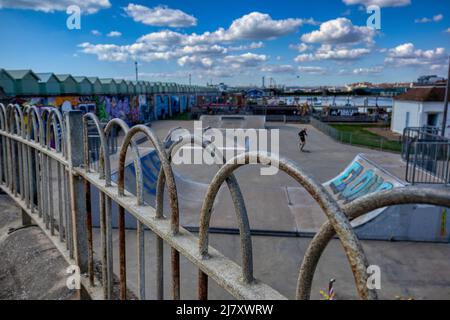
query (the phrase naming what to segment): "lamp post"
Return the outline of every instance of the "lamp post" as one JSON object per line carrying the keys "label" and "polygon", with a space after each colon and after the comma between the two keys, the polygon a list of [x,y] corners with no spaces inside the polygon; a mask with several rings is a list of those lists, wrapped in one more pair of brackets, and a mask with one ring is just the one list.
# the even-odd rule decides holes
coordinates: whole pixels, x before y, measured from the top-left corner
{"label": "lamp post", "polygon": [[139,62],[135,61],[135,68],[136,82],[138,82],[138,63]]}

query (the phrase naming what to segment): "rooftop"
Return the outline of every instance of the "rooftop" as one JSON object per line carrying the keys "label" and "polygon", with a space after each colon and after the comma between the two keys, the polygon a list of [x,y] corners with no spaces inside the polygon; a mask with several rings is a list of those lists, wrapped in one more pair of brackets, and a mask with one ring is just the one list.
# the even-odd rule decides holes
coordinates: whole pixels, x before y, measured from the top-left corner
{"label": "rooftop", "polygon": [[59,75],[55,75],[59,81],[65,81],[69,78],[74,78],[69,74],[57,74]]}
{"label": "rooftop", "polygon": [[432,102],[444,102],[446,88],[440,87],[424,87],[422,88],[414,88],[410,90],[405,93],[395,97],[395,100],[404,101]]}
{"label": "rooftop", "polygon": [[23,79],[26,75],[30,73],[32,76],[36,77],[37,80],[39,80],[39,77],[31,70],[5,70],[14,80],[18,80]]}
{"label": "rooftop", "polygon": [[[53,75],[54,77],[54,74],[52,73],[36,73],[36,75],[40,78],[40,82],[48,82]],[[59,81],[58,78],[57,80]]]}

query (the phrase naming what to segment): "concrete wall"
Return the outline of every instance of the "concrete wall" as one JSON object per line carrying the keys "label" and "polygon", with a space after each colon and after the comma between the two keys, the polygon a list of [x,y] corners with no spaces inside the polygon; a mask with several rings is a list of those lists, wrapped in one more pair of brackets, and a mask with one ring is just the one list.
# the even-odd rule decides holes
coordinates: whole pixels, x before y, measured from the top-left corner
{"label": "concrete wall", "polygon": [[[405,101],[394,101],[392,121],[391,126],[391,130],[396,133],[403,134],[403,130],[404,130],[406,126],[412,127],[416,127],[420,126],[421,120],[420,110],[421,110],[421,102]],[[407,115],[409,111],[409,120],[407,125]]]}

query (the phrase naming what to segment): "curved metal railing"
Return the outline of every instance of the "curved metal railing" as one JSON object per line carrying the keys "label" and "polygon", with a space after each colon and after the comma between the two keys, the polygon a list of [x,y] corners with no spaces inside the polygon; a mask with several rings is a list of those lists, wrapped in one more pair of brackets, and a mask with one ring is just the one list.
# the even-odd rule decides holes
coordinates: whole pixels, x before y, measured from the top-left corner
{"label": "curved metal railing", "polygon": [[[198,299],[208,299],[208,278],[213,280],[237,299],[286,299],[280,293],[253,277],[253,255],[250,223],[242,191],[233,172],[253,159],[264,165],[276,165],[303,186],[322,208],[327,219],[308,247],[299,270],[296,299],[309,299],[315,271],[321,256],[331,239],[337,235],[342,244],[355,279],[356,288],[361,299],[377,299],[377,293],[366,286],[368,260],[349,221],[376,209],[392,205],[419,203],[450,207],[450,194],[444,189],[408,187],[366,196],[341,208],[325,188],[292,161],[261,152],[245,152],[222,165],[210,184],[201,209],[199,235],[195,236],[180,226],[179,200],[171,160],[176,151],[187,145],[199,145],[215,159],[225,159],[214,143],[189,134],[181,135],[177,141],[161,140],[150,128],[140,125],[130,128],[120,119],[111,120],[105,127],[101,126],[96,116],[73,111],[63,115],[55,108],[19,107],[15,105],[0,105],[0,188],[13,198],[16,202],[46,233],[69,262],[77,265],[88,275],[81,281],[93,298],[112,299],[126,299],[130,297],[127,279],[125,216],[130,215],[137,220],[137,241],[138,299],[146,299],[145,239],[143,231],[147,228],[156,235],[156,299],[164,299],[164,278],[163,249],[164,243],[171,248],[172,299],[180,299],[180,254],[199,268],[198,287]],[[230,191],[240,231],[242,266],[235,263],[210,246],[208,240],[213,204],[220,188],[225,181]],[[144,185],[139,150],[134,138],[139,134],[145,136],[154,147],[161,163],[156,189],[156,204],[153,208],[144,202],[143,193]],[[113,128],[123,130],[124,138],[119,152],[117,184],[112,178],[112,167],[108,143]],[[92,214],[93,189],[98,193],[100,224],[100,261],[96,260],[93,247]],[[113,266],[113,204],[116,204],[119,224],[119,286],[115,285]],[[88,125],[94,126],[100,139],[100,151],[98,173],[90,167]],[[125,167],[129,148],[136,172],[136,196],[125,190]],[[164,194],[167,187],[171,219],[164,217]]]}

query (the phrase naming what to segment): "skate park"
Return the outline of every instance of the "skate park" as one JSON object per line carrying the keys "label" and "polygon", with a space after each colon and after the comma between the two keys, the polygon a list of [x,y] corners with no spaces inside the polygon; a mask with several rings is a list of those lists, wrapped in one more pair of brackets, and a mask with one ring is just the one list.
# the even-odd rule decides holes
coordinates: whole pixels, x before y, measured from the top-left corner
{"label": "skate park", "polygon": [[[405,165],[398,154],[378,151],[340,144],[319,133],[310,125],[266,123],[264,116],[203,116],[200,120],[204,129],[212,128],[221,130],[232,129],[280,130],[279,156],[298,162],[310,175],[322,183],[333,197],[341,206],[373,192],[379,192],[409,185],[404,180]],[[261,176],[259,166],[255,165],[239,169],[236,176],[243,191],[253,234],[312,237],[326,220],[322,210],[313,198],[283,172],[267,177]],[[373,240],[423,241],[449,243],[450,220],[443,228],[441,218],[443,207],[403,205],[381,209],[354,220],[353,225],[360,239]],[[174,165],[177,186],[181,199],[182,225],[193,231],[198,229],[198,221],[202,203],[210,182],[219,169],[218,165],[196,164]],[[154,207],[157,181],[160,167],[160,162],[153,148],[144,143],[139,145],[144,183],[144,200]],[[215,214],[211,225],[217,232],[230,233],[238,233],[234,213],[229,207],[232,202],[227,188],[222,187],[214,207]],[[160,121],[153,124],[153,128],[167,144],[174,143],[166,135],[170,131],[175,138],[178,130],[180,135],[194,133],[193,122]],[[126,187],[130,192],[135,193],[135,174],[133,161],[129,161],[126,170]],[[302,128],[306,128],[311,134],[306,148],[307,152],[299,152],[297,133]],[[248,150],[248,145],[235,145],[232,147],[237,155]],[[197,146],[183,146],[184,150],[188,152],[191,148],[202,149]],[[126,226],[131,228],[135,227],[135,222],[131,219]],[[268,199],[263,201],[255,199]]]}
{"label": "skate park", "polygon": [[[449,294],[445,258],[450,250],[448,246],[448,225],[442,226],[441,216],[443,208],[428,206],[408,206],[404,205],[377,210],[353,221],[353,226],[372,262],[389,271],[380,294],[385,299],[410,296],[420,299],[437,298],[441,295]],[[260,279],[273,286],[288,297],[292,297],[295,285],[290,279],[296,275],[302,256],[313,236],[327,219],[314,200],[293,179],[281,172],[274,176],[260,176],[260,166],[244,166],[235,172],[245,199],[254,241],[256,273]],[[324,185],[332,196],[342,204],[368,193],[408,185],[404,180],[405,165],[398,154],[341,144],[309,125],[277,123],[270,122],[262,124],[254,119],[254,127],[280,130],[280,155],[298,163],[305,171]],[[208,185],[218,170],[219,166],[191,165],[173,165],[180,202],[180,222],[185,228],[194,233],[198,231],[199,213]],[[232,201],[227,187],[222,187],[216,200],[211,225],[211,244],[239,263],[239,240],[236,217],[232,207]],[[341,292],[341,299],[355,298],[357,294],[354,288],[352,275],[345,261],[345,255],[338,240],[333,240],[318,267],[317,277],[313,285],[313,299],[320,298],[319,293],[331,278],[339,279],[335,289]],[[159,170],[159,162],[151,145],[144,141],[140,141],[139,152],[141,156],[145,183],[144,200],[154,206],[154,192]],[[135,236],[136,222],[127,214],[127,260],[130,264],[129,286],[133,289],[136,284],[133,264],[136,260]],[[152,128],[164,142],[171,129],[182,128],[194,132],[194,121],[168,121],[152,122]],[[194,291],[196,268],[183,258],[181,262],[186,273],[182,278],[184,291],[183,298],[195,298]],[[246,121],[241,118],[221,119],[214,118],[202,126],[207,129],[212,124],[222,129],[236,128],[247,129]],[[136,192],[133,159],[128,159],[125,183],[128,191]],[[297,134],[302,127],[308,130],[307,152],[299,153]],[[212,284],[211,299],[226,299],[231,298],[222,290]],[[154,235],[148,232],[145,239],[150,245],[147,253],[150,260],[154,253]],[[148,295],[152,298],[154,278],[148,281]],[[430,260],[433,260],[433,273],[426,271]],[[95,242],[99,246],[99,235],[96,233]],[[148,269],[153,270],[154,266],[149,262]],[[239,150],[245,150],[244,144]],[[432,280],[439,277],[439,282]]]}

